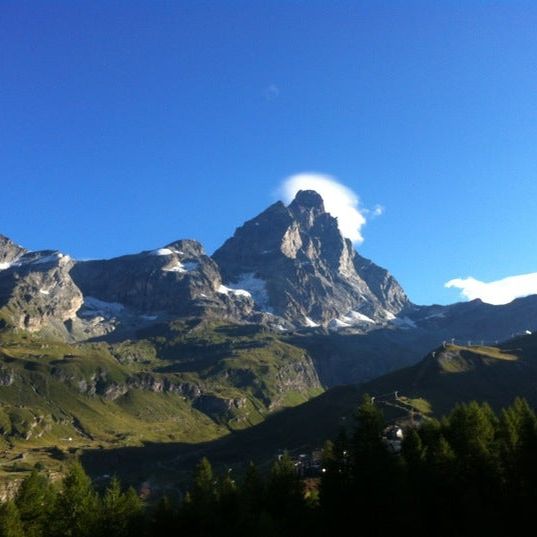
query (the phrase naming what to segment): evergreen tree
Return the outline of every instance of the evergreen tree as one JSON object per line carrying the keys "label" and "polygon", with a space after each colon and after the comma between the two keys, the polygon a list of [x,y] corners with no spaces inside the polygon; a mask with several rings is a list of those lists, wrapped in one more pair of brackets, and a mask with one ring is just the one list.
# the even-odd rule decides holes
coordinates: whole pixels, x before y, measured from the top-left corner
{"label": "evergreen tree", "polygon": [[320,502],[323,513],[321,514],[325,519],[332,518],[337,518],[350,509],[350,505],[348,505],[349,493],[349,468],[347,462],[348,453],[346,449],[340,449],[344,446],[327,441],[323,448],[321,462]]}
{"label": "evergreen tree", "polygon": [[54,508],[55,494],[47,476],[35,470],[22,482],[15,499],[26,537],[40,537],[45,531],[47,527],[49,519]]}
{"label": "evergreen tree", "polygon": [[241,535],[254,535],[259,534],[259,521],[265,507],[265,485],[254,463],[250,462],[247,468],[242,482],[238,490],[239,506],[239,528],[238,533]]}
{"label": "evergreen tree", "polygon": [[204,457],[198,464],[194,471],[192,486],[183,503],[180,515],[183,524],[185,528],[186,533],[202,536],[212,536],[215,532],[216,521],[214,516],[218,509],[218,499],[215,480],[210,462]]}
{"label": "evergreen tree", "polygon": [[383,446],[382,439],[382,435],[385,425],[383,415],[374,403],[372,398],[367,394],[362,397],[362,402],[357,411],[356,416],[356,427],[352,443],[353,452],[355,465],[364,458],[373,457],[381,452]]}
{"label": "evergreen tree", "polygon": [[241,505],[244,511],[257,515],[263,508],[265,500],[265,484],[258,471],[256,465],[251,461],[248,466],[240,489]]}
{"label": "evergreen tree", "polygon": [[215,480],[213,474],[212,467],[208,459],[204,457],[197,465],[194,473],[193,484],[190,493],[191,504],[203,512],[206,512],[214,506],[217,496],[216,497]]}
{"label": "evergreen tree", "polygon": [[493,442],[495,435],[497,420],[489,405],[485,404],[481,405],[474,401],[467,404],[458,404],[448,417],[448,426],[445,432],[451,446],[463,464],[482,464],[487,462],[493,454]]}
{"label": "evergreen tree", "polygon": [[113,478],[110,484],[106,490],[102,500],[100,521],[101,529],[101,535],[109,537],[128,537],[142,533],[143,526],[142,521],[142,504],[135,491],[131,487],[126,493],[122,492],[120,483],[117,478]]}
{"label": "evergreen tree", "polygon": [[93,488],[91,481],[80,464],[75,462],[64,479],[62,489],[56,500],[53,518],[50,525],[51,531],[50,535],[56,537],[80,537],[93,536],[98,529],[99,523],[99,499]]}
{"label": "evergreen tree", "polygon": [[239,495],[235,481],[231,478],[231,470],[218,478],[217,485],[218,511],[214,514],[218,519],[218,535],[236,535],[237,531],[239,515]]}
{"label": "evergreen tree", "polygon": [[267,508],[268,512],[275,521],[279,522],[278,526],[280,533],[287,535],[298,531],[304,514],[305,504],[302,484],[297,473],[295,466],[289,454],[286,451],[272,466],[271,472],[267,488]]}
{"label": "evergreen tree", "polygon": [[406,432],[403,444],[402,445],[402,455],[404,458],[411,475],[414,474],[418,475],[421,471],[424,458],[424,448],[422,440],[416,429],[412,428]]}
{"label": "evergreen tree", "polygon": [[0,537],[25,537],[25,535],[19,512],[14,502],[8,501],[0,506]]}
{"label": "evergreen tree", "polygon": [[373,399],[365,394],[356,414],[356,428],[352,438],[351,449],[351,490],[353,505],[357,515],[362,519],[363,525],[370,533],[382,535],[389,531],[390,521],[401,516],[402,505],[406,492],[403,487],[403,475],[400,459],[388,451],[383,436],[385,425],[383,414],[375,404]]}
{"label": "evergreen tree", "polygon": [[453,528],[457,525],[455,520],[459,513],[459,499],[455,484],[455,454],[442,432],[441,424],[436,421],[430,421],[421,429],[420,434],[424,447],[424,463],[421,467],[421,475],[417,478],[421,481],[420,496],[421,509],[419,515],[423,517],[423,526],[427,531],[432,527],[438,528],[438,535],[452,535]]}

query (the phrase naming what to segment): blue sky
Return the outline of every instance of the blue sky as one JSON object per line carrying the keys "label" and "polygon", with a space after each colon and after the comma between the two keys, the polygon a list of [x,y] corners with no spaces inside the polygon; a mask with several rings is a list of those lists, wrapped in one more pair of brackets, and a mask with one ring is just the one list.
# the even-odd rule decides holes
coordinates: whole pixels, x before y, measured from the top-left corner
{"label": "blue sky", "polygon": [[443,288],[448,279],[471,276],[484,282],[537,271],[537,34],[536,2],[454,2],[221,1],[30,2],[0,1],[0,232],[31,249],[57,248],[79,258],[107,257],[152,248],[179,238],[198,238],[211,253],[244,221],[274,202],[283,179],[295,173],[316,172],[333,176],[359,196],[361,208],[385,207],[383,216],[368,219],[358,252],[393,271],[416,303],[451,302],[459,298],[458,290]]}

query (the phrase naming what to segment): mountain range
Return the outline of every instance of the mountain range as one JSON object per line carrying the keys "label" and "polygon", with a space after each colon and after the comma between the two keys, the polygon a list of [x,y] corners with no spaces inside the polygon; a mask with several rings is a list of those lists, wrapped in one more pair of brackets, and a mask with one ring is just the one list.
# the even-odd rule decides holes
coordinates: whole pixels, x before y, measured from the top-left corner
{"label": "mountain range", "polygon": [[105,260],[77,261],[62,252],[51,250],[31,252],[0,235],[0,314],[4,323],[26,331],[59,337],[69,341],[83,341],[113,333],[120,339],[134,334],[137,329],[179,318],[214,319],[240,323],[261,324],[281,333],[317,327],[322,334],[327,331],[361,334],[384,329],[433,331],[447,338],[503,339],[521,330],[530,328],[534,318],[533,299],[526,300],[515,315],[502,316],[501,312],[510,308],[495,308],[477,301],[449,306],[418,306],[412,303],[394,277],[386,270],[359,255],[339,230],[337,220],[326,211],[321,196],[313,191],[300,191],[288,206],[279,201],[241,226],[212,256],[208,256],[199,242],[192,240],[178,240],[161,248]]}
{"label": "mountain range", "polygon": [[[335,387],[366,382],[371,391],[403,389],[409,398],[425,397],[437,412],[458,399],[456,386],[464,377],[464,398],[473,390],[480,394],[482,371],[498,371],[487,390],[506,389],[501,379],[509,379],[526,394],[531,384],[523,382],[525,370],[532,379],[533,369],[523,360],[511,360],[500,342],[533,332],[537,322],[537,296],[524,297],[504,306],[493,306],[477,300],[459,304],[423,306],[413,304],[395,278],[386,270],[360,255],[339,230],[337,219],[326,211],[321,197],[315,191],[300,191],[288,206],[279,201],[243,225],[210,257],[196,240],[184,239],[150,250],[106,260],[78,261],[57,250],[31,251],[0,235],[0,440],[8,458],[23,453],[29,463],[44,460],[53,466],[79,450],[143,445],[147,441],[167,443],[232,442],[235,434],[246,439],[288,415],[308,416],[308,408],[325,409],[327,419],[357,397],[361,389]],[[448,379],[449,367],[460,367],[475,373]],[[312,438],[319,438],[326,428],[304,426]],[[483,360],[501,364],[494,368],[482,369]]]}

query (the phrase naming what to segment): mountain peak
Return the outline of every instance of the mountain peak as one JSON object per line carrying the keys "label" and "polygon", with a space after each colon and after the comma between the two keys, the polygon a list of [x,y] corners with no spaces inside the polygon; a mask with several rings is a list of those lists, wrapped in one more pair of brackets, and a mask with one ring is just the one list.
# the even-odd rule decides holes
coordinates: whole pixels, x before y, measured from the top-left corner
{"label": "mountain peak", "polygon": [[313,190],[301,190],[297,192],[297,193],[293,201],[288,207],[292,210],[296,208],[301,209],[316,209],[320,213],[325,213],[324,201],[320,194]]}
{"label": "mountain peak", "polygon": [[165,246],[165,249],[171,249],[177,253],[184,256],[198,257],[206,254],[201,243],[195,240],[189,239],[181,239],[173,242]]}
{"label": "mountain peak", "polygon": [[13,261],[20,256],[27,252],[27,250],[20,246],[4,235],[0,234],[0,263],[8,263]]}
{"label": "mountain peak", "polygon": [[408,300],[400,287],[387,271],[360,257],[354,252],[351,242],[345,239],[338,228],[337,219],[325,211],[323,198],[315,190],[300,190],[287,208],[280,201],[237,229],[233,237],[227,240],[212,256],[221,270],[225,285],[237,286],[250,292],[259,308],[282,317],[297,324],[328,323],[332,320],[342,318],[350,312],[358,312],[372,319],[382,321],[387,311],[395,315],[408,305]]}

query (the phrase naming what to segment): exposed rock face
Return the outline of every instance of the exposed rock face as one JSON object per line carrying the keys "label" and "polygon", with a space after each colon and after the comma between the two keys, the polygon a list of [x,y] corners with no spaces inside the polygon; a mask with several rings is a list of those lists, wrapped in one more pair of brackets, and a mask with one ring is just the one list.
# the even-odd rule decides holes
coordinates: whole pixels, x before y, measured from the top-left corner
{"label": "exposed rock face", "polygon": [[354,259],[354,266],[356,271],[361,278],[366,281],[370,289],[379,300],[385,305],[387,310],[393,313],[397,313],[409,306],[409,300],[403,289],[394,277],[385,269],[377,265],[370,260],[363,257],[356,253]]}
{"label": "exposed rock face", "polygon": [[403,291],[388,272],[357,255],[350,241],[341,235],[335,218],[325,211],[322,197],[313,191],[300,191],[293,202],[287,207],[282,202],[277,202],[255,218],[245,223],[213,256],[221,270],[227,286],[234,287],[243,287],[251,292],[258,309],[269,311],[305,325],[324,324],[356,312],[365,315],[374,321],[385,320],[387,314],[395,315],[411,304]]}
{"label": "exposed rock face", "polygon": [[4,259],[10,259],[4,269],[0,271],[0,308],[6,312],[15,326],[32,332],[40,330],[46,326],[53,325],[61,330],[64,323],[75,318],[77,312],[83,302],[82,294],[70,277],[69,273],[74,264],[70,257],[55,251],[25,252],[17,254],[11,245],[7,244],[7,250],[3,251]]}
{"label": "exposed rock face", "polygon": [[0,386],[8,386],[12,385],[15,380],[15,375],[14,371],[8,368],[4,367],[0,367]]}
{"label": "exposed rock face", "polygon": [[27,252],[25,249],[15,243],[5,236],[0,234],[0,270],[8,268],[9,265],[25,253]]}
{"label": "exposed rock face", "polygon": [[225,318],[237,318],[250,312],[253,304],[247,295],[233,292],[222,287],[222,281],[218,267],[214,261],[204,253],[202,246],[197,241],[187,240],[180,240],[157,250],[105,260],[81,262],[77,263],[71,273],[74,280],[86,297],[93,297],[105,302],[119,304],[145,313],[164,312],[178,316],[199,316],[213,314]]}

